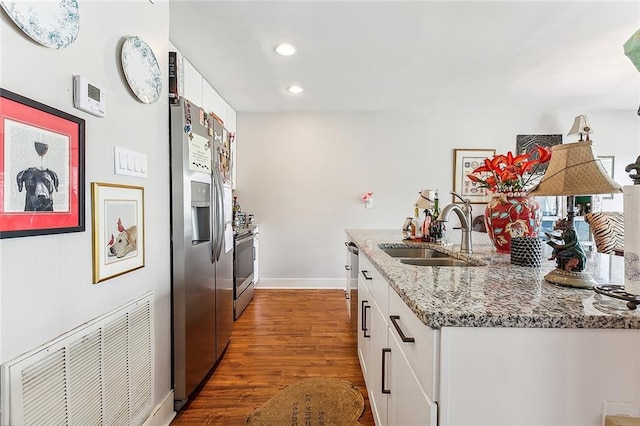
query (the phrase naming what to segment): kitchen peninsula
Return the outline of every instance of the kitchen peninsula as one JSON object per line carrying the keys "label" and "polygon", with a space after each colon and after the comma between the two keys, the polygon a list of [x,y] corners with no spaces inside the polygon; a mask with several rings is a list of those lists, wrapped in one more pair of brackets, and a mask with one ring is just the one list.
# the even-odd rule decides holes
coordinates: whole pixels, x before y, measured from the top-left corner
{"label": "kitchen peninsula", "polygon": [[[460,254],[456,245],[446,248],[424,243],[404,242],[400,231],[376,230],[346,230],[347,237],[360,248],[358,297],[359,303],[358,352],[377,424],[508,425],[601,425],[603,413],[611,406],[605,402],[640,402],[640,313],[628,310],[625,302],[597,294],[591,290],[567,288],[545,282],[543,277],[556,263],[545,260],[539,269],[510,265],[509,255],[498,253],[490,246],[476,246],[472,255]],[[382,249],[406,247],[427,247],[466,261],[475,266],[414,266],[401,263]],[[586,269],[601,283],[623,284],[623,257],[592,253]]]}

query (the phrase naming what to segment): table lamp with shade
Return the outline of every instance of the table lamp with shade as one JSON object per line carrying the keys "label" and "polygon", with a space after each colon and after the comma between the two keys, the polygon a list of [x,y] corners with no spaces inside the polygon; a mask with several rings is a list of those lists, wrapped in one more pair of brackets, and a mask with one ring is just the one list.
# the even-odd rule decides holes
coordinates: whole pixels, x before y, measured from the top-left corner
{"label": "table lamp with shade", "polygon": [[552,241],[547,242],[555,249],[552,256],[556,261],[557,267],[545,276],[545,281],[566,286],[584,288],[590,288],[597,284],[593,278],[584,271],[586,264],[586,257],[577,237],[573,223],[574,215],[574,196],[619,193],[623,190],[607,173],[593,151],[593,143],[590,139],[582,142],[577,142],[553,146],[551,159],[547,169],[539,184],[529,195],[534,196],[567,196],[567,219],[560,220],[558,224],[563,231],[563,245]]}
{"label": "table lamp with shade", "polygon": [[575,117],[574,122],[570,130],[567,135],[569,136],[574,134],[578,134],[580,138],[579,141],[583,141],[583,136],[586,136],[586,140],[588,141],[590,140],[589,135],[593,133],[593,132],[588,122],[586,115],[580,115]]}

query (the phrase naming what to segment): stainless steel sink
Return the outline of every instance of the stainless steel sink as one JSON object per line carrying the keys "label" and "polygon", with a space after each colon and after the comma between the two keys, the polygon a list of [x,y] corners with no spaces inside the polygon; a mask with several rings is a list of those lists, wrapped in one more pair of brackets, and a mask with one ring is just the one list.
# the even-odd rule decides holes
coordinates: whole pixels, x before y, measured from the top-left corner
{"label": "stainless steel sink", "polygon": [[399,262],[404,264],[420,266],[446,266],[451,267],[472,266],[476,266],[465,261],[451,257],[444,258],[403,258],[399,259]]}
{"label": "stainless steel sink", "polygon": [[382,248],[383,251],[392,257],[397,258],[425,259],[438,258],[451,258],[447,254],[426,248]]}

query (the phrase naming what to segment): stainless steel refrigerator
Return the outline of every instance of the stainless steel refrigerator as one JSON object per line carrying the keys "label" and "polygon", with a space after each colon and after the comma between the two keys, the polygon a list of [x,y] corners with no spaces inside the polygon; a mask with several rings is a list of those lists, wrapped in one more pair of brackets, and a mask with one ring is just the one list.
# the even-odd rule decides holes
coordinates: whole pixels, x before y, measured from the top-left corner
{"label": "stainless steel refrigerator", "polygon": [[224,184],[220,169],[220,153],[224,148],[213,136],[213,118],[201,108],[180,97],[178,104],[170,106],[171,204],[172,297],[172,374],[175,397],[174,404],[176,411],[182,408],[192,393],[212,369],[229,343],[233,321],[233,244],[231,224],[231,187]]}

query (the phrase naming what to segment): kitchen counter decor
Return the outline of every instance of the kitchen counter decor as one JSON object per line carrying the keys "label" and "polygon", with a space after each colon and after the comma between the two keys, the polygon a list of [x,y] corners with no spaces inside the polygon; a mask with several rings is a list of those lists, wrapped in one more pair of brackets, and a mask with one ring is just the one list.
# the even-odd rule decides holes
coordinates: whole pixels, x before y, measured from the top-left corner
{"label": "kitchen counter decor", "polygon": [[510,260],[512,264],[521,266],[536,267],[541,267],[542,251],[542,240],[535,237],[514,237],[511,241],[511,247]]}
{"label": "kitchen counter decor", "polygon": [[[555,265],[544,261],[539,268],[510,264],[510,255],[498,252],[491,244],[475,246],[472,254],[459,252],[457,247],[420,242],[402,242],[402,233],[397,230],[347,229],[347,239],[359,247],[357,333],[358,355],[367,387],[371,410],[377,424],[466,425],[569,425],[602,426],[603,401],[624,401],[637,399],[640,368],[636,355],[640,352],[640,310],[629,310],[640,300],[631,295],[629,300],[609,296],[588,288],[572,288],[547,282],[544,276]],[[619,289],[624,279],[623,257],[589,252],[588,272],[605,288]],[[543,244],[547,258],[551,249]],[[580,395],[574,399],[564,395]]]}
{"label": "kitchen counter decor", "polygon": [[[624,300],[610,299],[608,303],[620,305],[621,311],[627,313],[611,315],[601,309],[594,298],[596,294],[592,289],[579,289],[560,286],[544,281],[544,275],[556,266],[551,262],[543,262],[539,268],[519,266],[510,263],[510,255],[498,252],[490,245],[475,245],[473,255],[466,255],[459,252],[456,247],[446,247],[434,243],[404,242],[400,231],[381,230],[347,229],[347,234],[398,295],[425,325],[437,329],[448,326],[459,327],[585,328],[640,329],[640,310],[629,310]],[[402,264],[384,252],[381,247],[421,247],[430,248],[468,262],[476,266],[460,267],[428,267]],[[600,285],[622,284],[624,280],[624,261],[623,257],[590,252],[587,268]],[[548,257],[549,248],[543,245],[543,258]]]}
{"label": "kitchen counter decor", "polygon": [[596,286],[593,288],[595,292],[610,297],[627,301],[626,305],[628,309],[635,310],[640,302],[640,296],[626,292],[624,286],[620,285],[603,285],[599,286]]}
{"label": "kitchen counter decor", "polygon": [[542,214],[539,203],[532,197],[527,196],[526,193],[494,193],[485,210],[485,224],[489,237],[499,252],[506,253],[511,252],[511,239],[517,237],[537,237],[542,220]]}
{"label": "kitchen counter decor", "polygon": [[539,168],[550,161],[551,153],[546,147],[538,146],[529,153],[514,156],[511,151],[504,155],[500,154],[484,160],[484,164],[474,170],[468,177],[482,188],[486,188],[493,194],[485,210],[485,224],[490,238],[497,250],[502,253],[509,253],[511,249],[511,238],[528,236],[537,237],[542,219],[539,203],[532,197],[528,197],[528,191],[541,175],[536,173]]}

